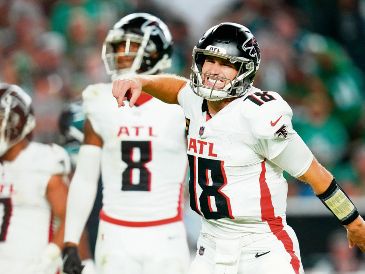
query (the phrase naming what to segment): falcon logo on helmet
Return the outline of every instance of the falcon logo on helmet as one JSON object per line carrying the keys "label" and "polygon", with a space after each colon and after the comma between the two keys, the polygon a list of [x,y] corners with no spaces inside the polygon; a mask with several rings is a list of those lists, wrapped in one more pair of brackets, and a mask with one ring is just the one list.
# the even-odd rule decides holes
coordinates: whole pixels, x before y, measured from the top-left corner
{"label": "falcon logo on helmet", "polygon": [[253,36],[252,38],[248,38],[244,43],[243,42],[242,49],[246,52],[252,57],[257,57],[257,53],[256,48],[257,42],[255,38]]}

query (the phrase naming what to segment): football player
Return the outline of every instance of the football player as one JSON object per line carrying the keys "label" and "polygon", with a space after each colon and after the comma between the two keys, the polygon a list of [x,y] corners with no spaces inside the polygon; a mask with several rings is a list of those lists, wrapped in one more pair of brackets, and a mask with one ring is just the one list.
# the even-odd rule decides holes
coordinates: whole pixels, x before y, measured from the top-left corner
{"label": "football player", "polygon": [[83,129],[85,121],[85,115],[82,109],[82,103],[79,99],[68,103],[63,108],[59,117],[58,124],[59,129],[60,133],[60,142],[63,147],[67,152],[70,157],[71,161],[71,166],[73,170],[76,166],[76,161],[78,152],[83,141],[84,137]]}
{"label": "football player", "polygon": [[[62,110],[58,122],[60,134],[60,142],[59,142],[66,151],[71,161],[71,170],[69,178],[72,178],[76,165],[77,155],[84,137],[83,131],[83,127],[85,120],[85,116],[82,110],[81,100],[78,100],[67,103]],[[82,271],[82,274],[91,274],[95,273],[95,267],[93,259],[93,253],[95,245],[98,222],[98,213],[100,210],[100,197],[97,197],[95,204],[88,220],[86,229],[82,235],[79,247],[80,257],[83,258],[82,263],[85,266]],[[101,188],[98,187],[98,195],[101,195]]]}
{"label": "football player", "polygon": [[[55,274],[61,265],[61,251],[63,244],[65,211],[66,207],[67,187],[66,181],[70,166],[68,156],[62,148],[54,144],[48,145],[31,141],[30,135],[36,124],[31,105],[31,99],[26,92],[17,86],[4,83],[0,83],[0,165],[1,171],[0,194],[0,268],[2,273],[13,274],[25,273],[34,274]],[[57,220],[57,225],[51,222]]]}
{"label": "football player", "polygon": [[[82,266],[78,257],[77,246],[81,232],[89,215],[95,199],[99,174],[102,173],[103,197],[95,255],[96,264],[98,273],[105,274],[123,273],[128,274],[158,274],[185,273],[189,263],[189,255],[185,229],[182,219],[182,194],[187,168],[184,115],[180,108],[174,105],[166,104],[145,93],[136,102],[137,107],[120,110],[112,95],[112,83],[101,83],[88,86],[83,92],[83,108],[86,118],[84,128],[84,140],[77,157],[77,167],[70,186],[67,209],[64,257],[64,272],[70,274],[80,273]],[[170,66],[172,45],[171,35],[166,25],[155,16],[145,13],[135,13],[123,17],[109,32],[103,45],[102,56],[107,71],[113,80],[131,74],[157,74]]]}
{"label": "football player", "polygon": [[292,229],[286,222],[287,183],[283,175],[283,170],[310,185],[317,196],[336,217],[347,230],[350,248],[356,246],[365,252],[365,223],[352,202],[337,183],[335,179],[316,159],[292,127],[292,110],[278,93],[270,91],[263,91],[251,85],[260,64],[260,51],[258,43],[250,30],[239,24],[226,22],[214,26],[207,31],[199,41],[193,51],[192,68],[190,81],[179,77],[167,75],[153,76],[135,76],[113,81],[113,94],[116,98],[119,106],[125,105],[126,92],[131,92],[129,106],[134,106],[142,90],[166,102],[179,105],[183,108],[188,124],[188,146],[187,150],[190,169],[190,180],[189,184],[190,202],[192,209],[202,216],[202,227],[195,259],[192,264],[191,274],[206,273],[215,274],[258,273],[262,274],[281,273],[303,273],[297,237]]}

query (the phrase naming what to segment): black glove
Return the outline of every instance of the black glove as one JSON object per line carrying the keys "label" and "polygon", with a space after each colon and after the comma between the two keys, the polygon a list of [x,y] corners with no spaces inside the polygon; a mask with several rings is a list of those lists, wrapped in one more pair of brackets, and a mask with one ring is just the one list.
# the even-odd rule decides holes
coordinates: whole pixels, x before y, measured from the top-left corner
{"label": "black glove", "polygon": [[82,271],[84,267],[81,262],[78,252],[78,250],[77,246],[69,246],[64,248],[62,253],[63,263],[63,273],[68,274],[81,274]]}

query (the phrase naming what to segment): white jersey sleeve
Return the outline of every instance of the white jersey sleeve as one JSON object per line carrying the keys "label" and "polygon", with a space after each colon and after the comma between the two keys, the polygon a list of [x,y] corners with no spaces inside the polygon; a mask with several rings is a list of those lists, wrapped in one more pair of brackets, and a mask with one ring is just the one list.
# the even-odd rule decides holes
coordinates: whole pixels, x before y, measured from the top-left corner
{"label": "white jersey sleeve", "polygon": [[65,149],[60,146],[55,144],[51,144],[51,148],[50,152],[53,156],[54,160],[51,166],[51,172],[55,175],[61,175],[66,176],[70,173],[71,169],[71,163],[70,158]]}
{"label": "white jersey sleeve", "polygon": [[[71,164],[70,159],[65,149],[58,145],[54,144],[44,144],[32,142],[28,150],[35,154],[42,155],[38,161],[33,161],[32,167],[40,173],[47,177],[43,180],[44,184],[42,192],[45,194],[47,187],[49,181],[51,177],[55,175],[68,176],[71,170]],[[26,154],[29,155],[30,153]]]}
{"label": "white jersey sleeve", "polygon": [[86,87],[82,93],[83,106],[83,110],[87,118],[91,123],[94,130],[97,134],[101,135],[100,123],[97,122],[99,116],[103,116],[104,109],[100,106],[106,105],[110,106],[113,105],[117,106],[117,103],[111,95],[111,84],[103,83],[98,84],[90,85]]}
{"label": "white jersey sleeve", "polygon": [[184,109],[185,109],[186,101],[187,94],[192,92],[189,86],[189,83],[188,83],[179,91],[178,96],[178,102],[180,106]]}
{"label": "white jersey sleeve", "polygon": [[192,90],[190,86],[190,82],[189,82],[179,91],[178,96],[178,102],[180,106],[184,109],[185,114],[187,118],[191,118],[191,114],[197,109],[201,109],[201,105],[203,101],[203,98],[195,94]]}
{"label": "white jersey sleeve", "polygon": [[299,177],[303,175],[307,171],[311,164],[314,158],[313,154],[298,134],[293,134],[289,140],[286,147],[278,156],[271,160],[271,161],[294,177]]}
{"label": "white jersey sleeve", "polygon": [[261,91],[253,87],[245,99],[253,102],[249,104],[244,104],[243,113],[249,124],[252,135],[258,140],[254,147],[255,151],[267,159],[272,159],[279,155],[287,145],[290,138],[297,133],[293,129],[291,120],[293,115],[290,107],[284,99],[276,92],[271,92]]}
{"label": "white jersey sleeve", "polygon": [[0,215],[6,213],[0,220],[0,235],[5,236],[0,241],[0,257],[14,263],[22,259],[35,261],[39,259],[43,251],[48,244],[51,226],[51,209],[48,201],[46,195],[47,188],[50,178],[55,175],[67,175],[69,170],[69,162],[67,154],[62,148],[57,145],[51,144],[51,145],[34,142],[30,142],[30,144],[12,161],[6,163],[1,166],[3,174],[0,197],[1,198],[0,209]]}

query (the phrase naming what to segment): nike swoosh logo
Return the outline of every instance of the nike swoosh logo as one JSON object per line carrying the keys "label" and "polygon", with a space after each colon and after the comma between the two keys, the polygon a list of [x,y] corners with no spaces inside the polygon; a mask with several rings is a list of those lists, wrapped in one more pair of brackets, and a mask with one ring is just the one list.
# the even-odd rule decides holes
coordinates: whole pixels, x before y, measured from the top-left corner
{"label": "nike swoosh logo", "polygon": [[271,126],[274,127],[279,121],[282,117],[282,114],[278,119],[274,121],[270,121]]}
{"label": "nike swoosh logo", "polygon": [[269,251],[261,253],[256,253],[255,256],[255,258],[257,258],[267,254],[271,252]]}

